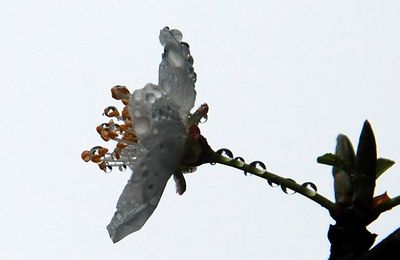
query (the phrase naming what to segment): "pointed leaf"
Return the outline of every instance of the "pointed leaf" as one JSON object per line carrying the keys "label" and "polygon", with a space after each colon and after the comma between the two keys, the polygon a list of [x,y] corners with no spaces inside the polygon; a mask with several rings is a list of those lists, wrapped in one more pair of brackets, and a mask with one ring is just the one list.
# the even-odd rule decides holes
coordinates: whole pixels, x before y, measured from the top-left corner
{"label": "pointed leaf", "polygon": [[366,209],[371,207],[374,190],[375,186],[376,172],[376,165],[377,157],[376,144],[374,134],[370,123],[366,120],[364,123],[362,131],[360,137],[357,151],[356,162],[356,170],[354,174],[353,183],[353,202],[358,205]]}
{"label": "pointed leaf", "polygon": [[376,179],[381,175],[388,169],[395,164],[395,162],[389,159],[383,158],[379,158],[377,159],[376,172]]}
{"label": "pointed leaf", "polygon": [[356,157],[352,143],[346,135],[340,134],[337,138],[337,142],[335,154],[343,160],[346,166],[350,168],[349,170],[354,170],[355,166]]}
{"label": "pointed leaf", "polygon": [[348,204],[352,203],[352,191],[351,174],[355,168],[355,153],[351,142],[346,135],[340,134],[337,138],[337,142],[335,154],[343,164],[339,167],[333,165],[332,171],[334,179],[334,187],[335,199],[337,203]]}
{"label": "pointed leaf", "polygon": [[340,169],[346,170],[349,168],[346,164],[344,160],[335,154],[331,153],[327,153],[323,155],[318,157],[317,160],[318,163],[328,165],[335,167],[342,168]]}

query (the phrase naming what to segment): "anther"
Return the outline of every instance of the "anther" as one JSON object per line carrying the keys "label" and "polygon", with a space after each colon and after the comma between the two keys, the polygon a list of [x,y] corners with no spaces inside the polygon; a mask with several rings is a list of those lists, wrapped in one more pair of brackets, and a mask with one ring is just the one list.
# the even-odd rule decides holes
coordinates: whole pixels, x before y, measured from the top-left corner
{"label": "anther", "polygon": [[119,112],[116,107],[112,106],[110,106],[104,109],[104,115],[108,116],[109,117],[117,117],[119,116]]}
{"label": "anther", "polygon": [[111,89],[112,97],[117,100],[122,100],[125,104],[124,99],[129,100],[130,93],[128,89],[124,86],[116,85],[118,86],[115,86]]}
{"label": "anther", "polygon": [[87,150],[86,150],[82,152],[81,157],[85,162],[89,162],[90,160],[90,152]]}

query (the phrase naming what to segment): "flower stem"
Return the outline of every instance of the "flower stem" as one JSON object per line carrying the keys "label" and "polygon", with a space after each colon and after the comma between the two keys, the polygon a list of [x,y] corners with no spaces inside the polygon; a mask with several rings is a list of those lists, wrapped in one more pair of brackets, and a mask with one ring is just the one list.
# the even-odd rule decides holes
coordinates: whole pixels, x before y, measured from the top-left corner
{"label": "flower stem", "polygon": [[331,201],[323,196],[319,194],[314,190],[309,188],[305,185],[301,185],[290,179],[282,177],[270,172],[266,171],[245,163],[244,162],[227,157],[213,151],[210,156],[213,163],[217,163],[229,166],[252,174],[259,177],[267,180],[271,183],[281,186],[283,190],[289,189],[293,191],[301,194],[317,203],[321,206],[325,208],[329,211],[333,210],[335,204]]}

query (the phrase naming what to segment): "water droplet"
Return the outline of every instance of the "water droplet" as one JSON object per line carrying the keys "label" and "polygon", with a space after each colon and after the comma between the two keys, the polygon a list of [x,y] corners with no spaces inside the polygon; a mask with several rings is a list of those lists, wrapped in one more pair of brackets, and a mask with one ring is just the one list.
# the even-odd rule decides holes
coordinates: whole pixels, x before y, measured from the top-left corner
{"label": "water droplet", "polygon": [[185,47],[188,48],[190,48],[189,44],[186,42],[181,42],[180,44]]}
{"label": "water droplet", "polygon": [[147,93],[146,96],[146,101],[152,104],[155,102],[156,98],[154,94],[152,93]]}
{"label": "water droplet", "polygon": [[168,80],[164,80],[162,85],[161,85],[165,92],[169,93],[171,90],[171,84]]}
{"label": "water droplet", "polygon": [[308,194],[310,196],[315,196],[317,192],[317,187],[314,183],[310,182],[307,182],[302,184],[303,187],[307,188]]}
{"label": "water droplet", "polygon": [[179,42],[181,41],[183,37],[182,33],[178,30],[174,29],[170,30],[170,32],[175,39]]}
{"label": "water droplet", "polygon": [[279,184],[272,182],[274,181],[268,180],[267,181],[270,186],[274,188],[279,186]]}
{"label": "water droplet", "polygon": [[134,124],[134,130],[138,135],[142,135],[147,133],[149,131],[150,127],[150,122],[148,118],[144,117],[139,117],[135,119]]}
{"label": "water droplet", "polygon": [[157,90],[159,89],[154,89],[154,92],[153,92],[156,98],[158,99],[162,97],[162,95],[161,91]]}
{"label": "water droplet", "polygon": [[[266,167],[264,163],[260,161],[252,161],[254,162],[250,163],[250,166],[252,166],[258,169],[259,170],[266,171]],[[249,172],[245,171],[244,173],[247,177],[247,173]]]}
{"label": "water droplet", "polygon": [[208,115],[203,115],[205,116],[201,117],[200,122],[201,123],[206,123],[208,119]]}
{"label": "water droplet", "polygon": [[[281,184],[281,188],[284,193],[291,195],[295,194],[296,192],[285,186]],[[287,181],[291,182],[295,183],[296,182],[292,179],[288,178],[285,180],[289,180]]]}
{"label": "water droplet", "polygon": [[135,111],[134,112],[134,116],[136,117],[140,117],[141,116],[141,112],[137,110]]}
{"label": "water droplet", "polygon": [[266,168],[266,167],[264,163],[260,161],[255,161],[251,163],[250,164],[250,165],[258,169],[264,170],[265,172]]}
{"label": "water droplet", "polygon": [[112,171],[112,166],[108,165],[107,165],[104,170],[105,173],[111,173]]}
{"label": "water droplet", "polygon": [[125,164],[119,166],[119,171],[123,172],[126,171],[127,167]]}
{"label": "water droplet", "polygon": [[101,147],[100,146],[96,146],[92,148],[91,148],[89,152],[90,154],[90,156],[95,155]]}
{"label": "water droplet", "polygon": [[116,217],[119,221],[120,220],[122,219],[122,214],[118,213],[117,212]]}
{"label": "water droplet", "polygon": [[245,164],[245,160],[241,157],[237,157],[232,160],[236,161],[238,166],[241,167]]}
{"label": "water droplet", "polygon": [[110,128],[110,130],[116,132],[114,131],[119,131],[121,128],[119,124],[114,123]]}
{"label": "water droplet", "polygon": [[193,73],[189,74],[189,78],[195,83],[197,80],[197,75],[194,71]]}
{"label": "water droplet", "polygon": [[113,117],[116,112],[118,111],[116,107],[114,106],[108,106],[108,107],[104,109],[104,115],[108,116],[109,117]]}
{"label": "water droplet", "polygon": [[138,90],[136,91],[134,91],[133,96],[134,100],[136,101],[140,101],[142,98],[142,92]]}
{"label": "water droplet", "polygon": [[221,149],[219,149],[216,153],[221,155],[226,156],[232,159],[233,158],[233,154],[229,149],[223,148]]}
{"label": "water droplet", "polygon": [[162,61],[159,66],[160,71],[161,70],[165,69],[166,65],[164,61]]}

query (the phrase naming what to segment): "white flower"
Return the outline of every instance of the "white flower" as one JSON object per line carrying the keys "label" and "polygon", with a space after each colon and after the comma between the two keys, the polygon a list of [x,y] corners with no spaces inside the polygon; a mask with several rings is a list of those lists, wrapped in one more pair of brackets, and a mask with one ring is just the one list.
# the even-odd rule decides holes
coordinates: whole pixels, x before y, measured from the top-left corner
{"label": "white flower", "polygon": [[191,115],[189,111],[193,108],[196,94],[195,89],[196,75],[193,69],[193,59],[190,54],[189,45],[181,41],[183,36],[180,31],[166,27],[160,31],[160,42],[164,47],[164,51],[159,69],[159,85],[147,84],[144,88],[135,90],[131,95],[125,86],[117,86],[112,89],[112,96],[121,101],[126,105],[121,113],[114,107],[105,108],[104,114],[117,119],[118,123],[111,119],[109,123],[99,125],[96,129],[105,141],[114,140],[118,142],[114,151],[109,153],[108,149],[98,146],[82,153],[82,158],[86,161],[92,161],[98,164],[101,169],[108,171],[115,167],[119,167],[121,171],[128,167],[132,170],[132,175],[125,187],[117,203],[117,210],[107,228],[114,243],[142,227],[156,208],[168,180],[173,174],[177,185],[177,192],[181,194],[185,189],[185,183],[182,173],[182,158],[191,127],[196,126],[202,117],[206,117],[207,109],[200,109]]}

